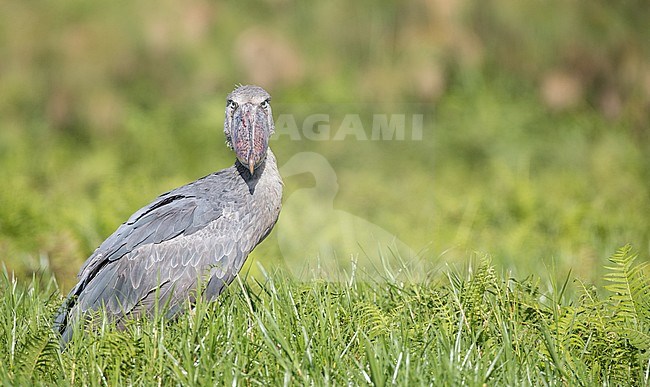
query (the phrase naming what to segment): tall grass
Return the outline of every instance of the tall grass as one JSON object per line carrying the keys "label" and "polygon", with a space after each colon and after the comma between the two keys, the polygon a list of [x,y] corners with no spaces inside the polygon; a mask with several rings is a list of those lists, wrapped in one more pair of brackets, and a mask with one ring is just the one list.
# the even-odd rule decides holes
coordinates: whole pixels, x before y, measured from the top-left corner
{"label": "tall grass", "polygon": [[[336,283],[317,281],[297,282],[283,272],[265,273],[261,280],[237,281],[214,303],[199,302],[192,312],[171,323],[160,318],[135,320],[122,332],[107,323],[76,332],[72,342],[64,352],[59,351],[58,339],[51,329],[51,317],[60,301],[55,284],[34,279],[24,288],[4,272],[0,309],[0,380],[6,384],[157,385],[291,385],[390,385],[434,384],[439,385],[594,385],[647,384],[650,369],[649,308],[647,297],[650,285],[643,266],[635,263],[636,256],[627,245],[610,258],[607,289],[597,289],[570,278],[559,284],[545,284],[538,278],[515,279],[498,274],[488,258],[477,259],[465,270],[450,269],[425,283],[367,282],[357,279]],[[570,297],[567,288],[575,288]]]}
{"label": "tall grass", "polygon": [[[292,140],[279,136],[271,143],[281,165],[298,152],[313,151],[325,156],[336,172],[339,188],[334,207],[380,226],[432,261],[441,256],[448,262],[462,262],[470,250],[494,253],[496,264],[526,273],[542,272],[551,258],[562,271],[574,270],[584,278],[599,279],[604,256],[628,241],[644,252],[650,251],[650,194],[649,87],[649,8],[638,2],[497,1],[476,3],[461,0],[397,2],[341,1],[304,5],[286,1],[243,1],[218,5],[208,1],[156,2],[153,7],[135,3],[35,2],[4,0],[0,8],[0,261],[22,278],[43,270],[53,272],[63,289],[69,289],[82,262],[129,215],[161,193],[232,164],[234,155],[222,145],[223,99],[236,83],[259,83],[272,93],[275,115],[292,115],[300,127],[308,115],[327,114],[334,133],[349,114],[358,114],[367,133],[373,128],[372,115],[423,114],[423,141],[358,141],[351,136],[342,141]],[[281,257],[274,233],[254,254],[260,257]],[[310,179],[286,178],[285,198],[309,185]],[[272,268],[287,262],[264,262]],[[314,241],[320,235],[299,235]]]}

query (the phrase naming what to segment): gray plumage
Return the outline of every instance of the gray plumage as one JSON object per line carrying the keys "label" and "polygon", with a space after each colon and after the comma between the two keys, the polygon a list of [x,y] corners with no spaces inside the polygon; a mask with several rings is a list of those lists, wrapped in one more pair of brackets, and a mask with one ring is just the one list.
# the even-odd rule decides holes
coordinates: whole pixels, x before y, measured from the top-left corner
{"label": "gray plumage", "polygon": [[274,130],[269,94],[257,86],[240,86],[228,96],[224,129],[227,145],[235,151],[237,159],[234,165],[164,194],[135,213],[98,247],[81,268],[78,283],[70,292],[55,319],[55,325],[62,336],[62,346],[70,340],[75,322],[81,318],[89,318],[91,312],[104,308],[107,316],[120,326],[126,318],[152,313],[157,303],[160,307],[167,305],[167,317],[174,317],[196,298],[198,285],[202,287],[202,296],[209,300],[216,298],[238,273],[248,255],[270,232],[277,220],[281,208],[282,183],[274,156],[268,147],[268,138]]}

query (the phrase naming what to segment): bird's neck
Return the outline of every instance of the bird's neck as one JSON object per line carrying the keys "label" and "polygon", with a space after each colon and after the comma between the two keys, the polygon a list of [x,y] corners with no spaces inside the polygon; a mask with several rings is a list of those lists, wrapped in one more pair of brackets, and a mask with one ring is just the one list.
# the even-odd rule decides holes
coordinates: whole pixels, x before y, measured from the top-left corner
{"label": "bird's neck", "polygon": [[251,192],[252,193],[260,180],[270,177],[275,176],[279,177],[279,173],[275,156],[274,155],[270,148],[267,150],[266,157],[254,171],[252,174],[247,167],[237,160],[235,162],[235,167],[238,173],[247,184]]}

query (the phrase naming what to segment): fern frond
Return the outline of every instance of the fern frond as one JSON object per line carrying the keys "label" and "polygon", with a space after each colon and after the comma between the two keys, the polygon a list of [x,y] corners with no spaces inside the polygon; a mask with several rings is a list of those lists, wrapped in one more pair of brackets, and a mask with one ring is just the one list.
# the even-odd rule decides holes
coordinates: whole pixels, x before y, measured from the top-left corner
{"label": "fern frond", "polygon": [[361,303],[357,305],[358,317],[358,324],[363,330],[369,338],[373,338],[385,333],[390,329],[390,320],[388,315],[380,308],[376,305],[371,303]]}
{"label": "fern frond", "polygon": [[58,364],[57,360],[59,348],[58,340],[54,335],[52,331],[49,327],[44,327],[26,338],[24,344],[19,352],[20,356],[17,362],[18,367],[23,375],[30,375],[34,378],[41,379],[51,369],[53,364]]}
{"label": "fern frond", "polygon": [[469,280],[464,290],[461,294],[461,304],[464,310],[469,323],[471,324],[482,321],[487,311],[487,305],[485,301],[485,294],[487,290],[494,286],[496,282],[496,277],[489,256],[483,256],[475,273]]}
{"label": "fern frond", "polygon": [[648,265],[645,263],[634,265],[638,255],[632,251],[630,244],[621,247],[609,260],[615,265],[606,267],[610,272],[605,275],[605,280],[611,283],[604,288],[613,293],[609,298],[609,306],[611,310],[614,324],[611,324],[619,334],[629,339],[632,344],[639,349],[646,350],[650,349],[650,305],[648,299],[650,295],[650,284],[643,274]]}

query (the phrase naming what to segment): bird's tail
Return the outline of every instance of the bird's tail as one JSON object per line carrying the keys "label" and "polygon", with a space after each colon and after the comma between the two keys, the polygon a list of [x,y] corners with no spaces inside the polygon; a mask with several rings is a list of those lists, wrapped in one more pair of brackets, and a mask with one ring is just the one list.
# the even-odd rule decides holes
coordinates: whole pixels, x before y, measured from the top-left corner
{"label": "bird's tail", "polygon": [[53,329],[61,336],[60,341],[61,350],[63,351],[72,337],[74,322],[71,318],[71,312],[76,302],[77,295],[75,286],[59,308],[53,320]]}

